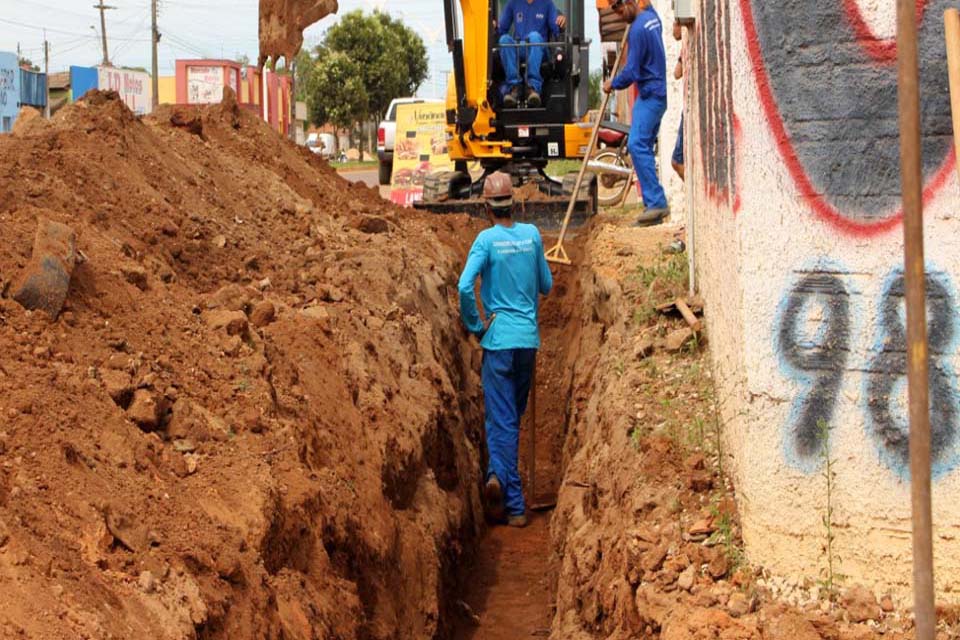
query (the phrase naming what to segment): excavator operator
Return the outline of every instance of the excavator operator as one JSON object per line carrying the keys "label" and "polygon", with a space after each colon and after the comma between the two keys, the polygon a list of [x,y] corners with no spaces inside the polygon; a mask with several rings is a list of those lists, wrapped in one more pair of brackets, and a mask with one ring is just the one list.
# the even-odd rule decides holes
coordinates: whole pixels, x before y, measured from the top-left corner
{"label": "excavator operator", "polygon": [[[558,12],[552,0],[509,0],[501,13],[497,26],[500,47],[500,58],[507,76],[506,81],[501,88],[504,107],[517,108],[520,98],[522,85],[519,72],[519,63],[522,58],[527,60],[527,86],[526,103],[528,107],[536,108],[541,106],[542,79],[541,66],[545,52],[544,43],[557,40],[566,23],[566,17]],[[533,46],[516,47],[515,44],[528,44]],[[513,28],[513,37],[509,34]]]}

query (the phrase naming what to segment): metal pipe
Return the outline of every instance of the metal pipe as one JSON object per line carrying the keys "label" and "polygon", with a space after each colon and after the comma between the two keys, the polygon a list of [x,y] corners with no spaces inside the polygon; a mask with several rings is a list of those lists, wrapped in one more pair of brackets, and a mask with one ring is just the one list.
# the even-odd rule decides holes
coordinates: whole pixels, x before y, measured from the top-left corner
{"label": "metal pipe", "polygon": [[913,541],[914,614],[917,640],[935,640],[936,620],[933,569],[931,490],[931,446],[929,404],[929,383],[922,206],[922,181],[919,73],[915,0],[897,0],[897,17],[898,99],[900,138],[900,159],[903,211],[906,321],[907,327],[907,363],[909,410],[909,440]]}
{"label": "metal pipe", "polygon": [[630,177],[634,174],[631,168],[610,163],[593,160],[587,162],[587,169],[599,173],[612,173],[624,177]]}

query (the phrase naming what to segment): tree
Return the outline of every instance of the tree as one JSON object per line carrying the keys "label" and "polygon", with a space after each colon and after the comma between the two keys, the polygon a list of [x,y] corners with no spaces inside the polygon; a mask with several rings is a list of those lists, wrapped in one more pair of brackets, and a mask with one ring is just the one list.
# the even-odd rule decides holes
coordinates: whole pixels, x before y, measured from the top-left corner
{"label": "tree", "polygon": [[394,98],[413,94],[426,77],[427,69],[426,47],[419,36],[400,22],[381,12],[365,15],[360,9],[344,15],[341,20],[328,31],[321,46],[325,49],[344,53],[359,65],[363,83],[368,95],[368,115],[379,119]]}
{"label": "tree", "polygon": [[313,99],[308,99],[311,119],[315,124],[331,124],[338,129],[348,128],[365,117],[369,100],[357,63],[341,52],[327,52],[319,59],[315,61],[304,79],[307,95]]}
{"label": "tree", "polygon": [[400,42],[400,47],[407,69],[407,74],[405,80],[405,96],[413,96],[428,74],[428,59],[426,47],[421,37],[414,31],[397,19],[393,19],[390,15],[385,13],[375,12],[375,14],[385,29],[396,34]]}
{"label": "tree", "polygon": [[589,74],[589,92],[588,105],[589,109],[599,109],[601,102],[601,88],[603,77],[603,73],[601,69],[596,69]]}
{"label": "tree", "polygon": [[40,71],[40,67],[32,62],[32,60],[24,57],[19,57],[19,67],[29,71],[38,72]]}
{"label": "tree", "polygon": [[[427,76],[428,69],[426,48],[421,38],[401,21],[379,11],[369,14],[356,10],[343,15],[340,21],[328,30],[321,43],[312,54],[302,52],[297,59],[298,97],[307,100],[313,122],[318,125],[334,121],[325,119],[331,114],[344,112],[356,114],[356,119],[349,125],[373,121],[378,122],[393,98],[413,95]],[[324,84],[331,78],[339,78],[343,83],[335,87]],[[340,100],[348,100],[347,106],[337,105]],[[349,67],[352,75],[343,75]],[[333,91],[320,90],[326,86]],[[354,88],[347,92],[346,86]]]}

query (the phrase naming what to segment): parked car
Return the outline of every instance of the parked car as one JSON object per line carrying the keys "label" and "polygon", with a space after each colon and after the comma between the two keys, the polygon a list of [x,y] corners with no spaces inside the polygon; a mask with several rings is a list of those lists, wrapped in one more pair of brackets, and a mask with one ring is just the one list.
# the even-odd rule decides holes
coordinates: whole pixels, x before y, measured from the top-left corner
{"label": "parked car", "polygon": [[398,105],[404,104],[439,103],[443,101],[434,101],[408,97],[394,99],[390,104],[384,118],[381,122],[378,131],[378,145],[377,149],[379,169],[379,184],[386,185],[390,183],[393,165],[396,130],[396,114]]}
{"label": "parked car", "polygon": [[329,159],[335,155],[336,151],[336,139],[334,135],[329,133],[318,133],[314,132],[309,134],[305,144],[312,152],[320,155],[325,159]]}

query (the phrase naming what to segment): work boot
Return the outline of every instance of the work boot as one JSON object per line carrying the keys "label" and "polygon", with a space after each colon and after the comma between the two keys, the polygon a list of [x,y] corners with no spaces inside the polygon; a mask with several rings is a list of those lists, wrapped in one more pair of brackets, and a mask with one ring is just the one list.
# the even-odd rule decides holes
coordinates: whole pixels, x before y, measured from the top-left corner
{"label": "work boot", "polygon": [[660,223],[669,215],[670,211],[669,207],[662,207],[660,208],[655,208],[645,209],[638,217],[632,226],[639,227],[649,226]]}
{"label": "work boot", "polygon": [[520,95],[520,85],[516,85],[504,96],[503,101],[504,107],[509,108],[515,108],[518,106]]}
{"label": "work boot", "polygon": [[541,106],[541,99],[540,94],[533,90],[533,89],[529,89],[527,94],[526,101],[528,107],[533,108],[537,108]]}
{"label": "work boot", "polygon": [[490,521],[496,523],[503,523],[505,515],[503,500],[503,493],[501,485],[496,475],[491,474],[487,480],[484,489],[484,499],[487,516]]}
{"label": "work boot", "polygon": [[507,521],[508,526],[520,528],[526,527],[528,523],[527,517],[525,513],[520,514],[508,516]]}

